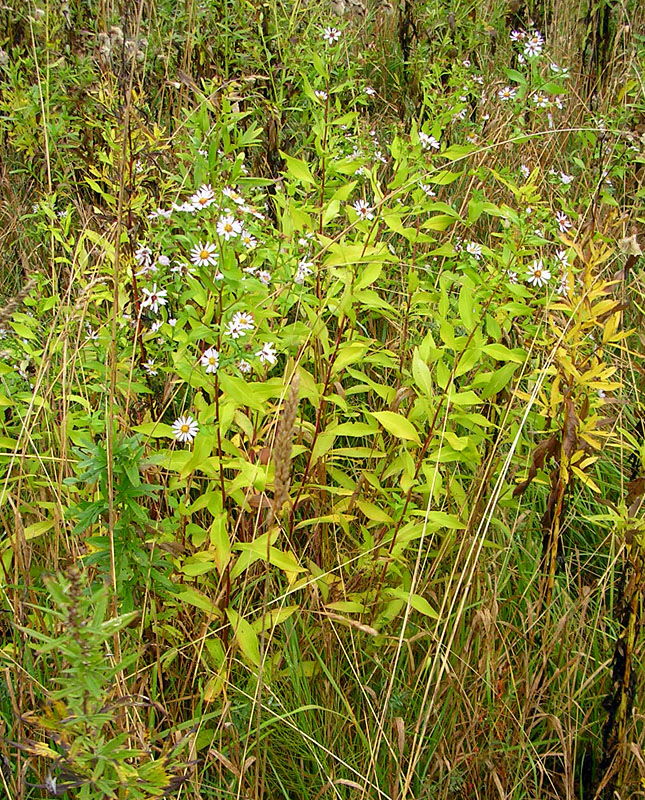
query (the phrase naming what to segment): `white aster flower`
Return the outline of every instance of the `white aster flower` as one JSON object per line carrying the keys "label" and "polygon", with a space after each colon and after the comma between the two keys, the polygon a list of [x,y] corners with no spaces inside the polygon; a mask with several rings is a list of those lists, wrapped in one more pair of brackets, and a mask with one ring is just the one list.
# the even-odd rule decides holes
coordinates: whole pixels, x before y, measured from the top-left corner
{"label": "white aster flower", "polygon": [[158,374],[156,369],[154,367],[154,359],[148,359],[143,365],[144,369],[149,376],[155,376]]}
{"label": "white aster flower", "polygon": [[157,289],[157,285],[156,282],[153,286],[152,291],[145,287],[141,290],[144,297],[141,303],[141,309],[149,307],[153,313],[157,314],[160,306],[167,305],[167,298],[166,300],[167,291],[162,289]]}
{"label": "white aster flower", "polygon": [[528,269],[526,278],[526,282],[535,286],[540,287],[545,286],[551,280],[551,274],[549,270],[545,268],[541,259],[536,259]]}
{"label": "white aster flower", "polygon": [[560,173],[560,178],[561,182],[565,185],[568,185],[572,183],[574,179],[574,176],[570,175],[568,175],[562,171]]}
{"label": "white aster flower", "polygon": [[560,277],[558,283],[556,287],[556,291],[559,295],[569,298],[571,286],[569,273],[565,271]]}
{"label": "white aster flower", "polygon": [[245,201],[241,194],[233,187],[227,185],[222,191],[223,195],[230,199],[239,206],[243,206]]}
{"label": "white aster flower", "polygon": [[172,424],[173,435],[178,442],[192,443],[200,429],[196,421],[190,416],[186,415],[187,416],[181,416]]}
{"label": "white aster flower", "polygon": [[322,36],[324,40],[328,45],[332,45],[341,38],[342,32],[334,27],[326,27],[323,32]]}
{"label": "white aster flower", "polygon": [[480,244],[471,241],[466,244],[466,252],[473,256],[476,260],[480,260],[482,255],[482,248]]}
{"label": "white aster flower", "polygon": [[152,263],[152,251],[148,246],[140,244],[134,254],[135,261],[140,265],[145,267],[149,267]]}
{"label": "white aster flower", "polygon": [[185,213],[194,214],[196,210],[195,206],[191,203],[188,200],[180,204],[173,203],[171,210]]}
{"label": "white aster flower", "polygon": [[247,374],[251,371],[252,367],[248,361],[244,359],[240,359],[237,363],[237,367],[242,374]]}
{"label": "white aster flower", "polygon": [[353,207],[358,217],[363,220],[373,220],[374,218],[373,209],[365,199],[359,199],[354,202]]}
{"label": "white aster flower", "polygon": [[259,359],[262,364],[266,364],[273,365],[277,362],[277,354],[275,347],[272,343],[265,343],[260,351],[255,354]]}
{"label": "white aster flower", "polygon": [[419,138],[423,149],[432,148],[438,150],[440,147],[440,143],[435,137],[424,132],[420,130],[419,134]]}
{"label": "white aster flower", "polygon": [[436,193],[433,189],[429,184],[420,183],[419,185],[423,192],[428,196],[432,197],[436,197]]}
{"label": "white aster flower", "polygon": [[541,53],[544,43],[544,39],[540,33],[535,30],[526,40],[524,48],[524,54],[528,57],[536,57]]}
{"label": "white aster flower", "polygon": [[558,211],[555,216],[560,232],[565,233],[572,227],[572,224],[564,212]]}
{"label": "white aster flower", "polygon": [[197,266],[202,266],[215,265],[218,259],[217,248],[215,244],[210,242],[203,243],[199,241],[199,244],[193,247],[191,251],[190,258],[192,263]]}
{"label": "white aster flower", "polygon": [[522,164],[520,166],[520,171],[522,175],[525,179],[529,177],[530,173],[530,169],[526,165]]}
{"label": "white aster flower", "polygon": [[209,206],[213,203],[215,198],[214,193],[210,184],[203,184],[196,193],[189,198],[189,201],[196,210],[200,210]]}
{"label": "white aster flower", "polygon": [[556,259],[563,269],[565,269],[569,267],[568,255],[566,250],[563,249],[556,252]]}
{"label": "white aster flower", "polygon": [[227,241],[240,235],[242,231],[242,224],[231,215],[227,215],[222,217],[221,217],[217,224],[217,233]]}
{"label": "white aster flower", "polygon": [[202,355],[200,360],[201,366],[205,367],[206,373],[216,373],[219,365],[219,352],[213,347],[209,347]]}
{"label": "white aster flower", "polygon": [[302,259],[299,263],[296,273],[294,277],[294,282],[300,285],[304,284],[306,278],[312,274],[313,262],[307,261],[306,259]]}
{"label": "white aster flower", "polygon": [[260,282],[267,286],[271,283],[271,275],[269,271],[265,270],[261,270],[257,272],[257,277]]}
{"label": "white aster flower", "polygon": [[151,212],[147,215],[148,219],[153,220],[159,218],[170,218],[172,214],[172,210],[170,209],[157,208],[157,209]]}
{"label": "white aster flower", "polygon": [[506,86],[498,91],[498,96],[500,100],[504,101],[514,99],[516,95],[516,89],[509,86]]}
{"label": "white aster flower", "polygon": [[251,233],[246,230],[242,230],[240,236],[240,240],[243,246],[248,249],[253,249],[257,245],[257,241]]}
{"label": "white aster flower", "polygon": [[324,102],[328,99],[328,95],[326,91],[322,90],[315,90],[314,93],[317,99],[318,99],[323,102]]}
{"label": "white aster flower", "polygon": [[373,88],[369,86],[366,86],[364,90],[365,94],[369,96],[375,96],[377,91]]}

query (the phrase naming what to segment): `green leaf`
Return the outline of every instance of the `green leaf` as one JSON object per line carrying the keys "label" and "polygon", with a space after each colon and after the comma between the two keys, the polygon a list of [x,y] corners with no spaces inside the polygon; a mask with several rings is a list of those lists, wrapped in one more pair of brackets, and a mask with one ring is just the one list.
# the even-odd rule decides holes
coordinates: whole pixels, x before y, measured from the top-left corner
{"label": "green leaf", "polygon": [[172,426],[159,422],[147,422],[133,427],[132,430],[152,438],[173,438],[174,434],[173,433]]}
{"label": "green leaf", "polygon": [[26,527],[23,532],[25,540],[28,541],[39,537],[50,530],[54,525],[53,520],[46,520],[34,523]]}
{"label": "green leaf", "polygon": [[290,156],[282,151],[279,152],[285,161],[286,165],[286,170],[285,170],[287,177],[295,178],[298,182],[312,185],[316,183],[308,165],[304,160],[294,158]]}
{"label": "green leaf", "polygon": [[447,185],[457,180],[463,174],[460,172],[454,172],[447,170],[441,170],[435,174],[428,177],[428,182],[437,185]]}
{"label": "green leaf", "polygon": [[367,518],[372,521],[382,523],[392,523],[393,521],[392,517],[386,512],[378,506],[368,501],[359,499],[355,502],[358,507]]}
{"label": "green leaf", "polygon": [[441,156],[452,161],[462,159],[466,157],[477,149],[474,145],[461,145],[457,144],[451,146],[442,152]]}
{"label": "green leaf", "polygon": [[184,587],[177,592],[176,597],[181,603],[186,603],[216,616],[220,616],[221,612],[214,602],[207,596],[193,587]]}
{"label": "green leaf", "polygon": [[397,413],[389,411],[371,412],[381,425],[391,434],[400,439],[413,441],[418,444],[420,443],[418,433],[411,422],[403,416]]}
{"label": "green leaf", "polygon": [[526,84],[526,79],[524,75],[518,71],[514,69],[504,69],[505,74],[509,79],[514,81],[520,84]]}
{"label": "green leaf", "polygon": [[520,364],[525,362],[526,354],[524,350],[518,348],[511,350],[505,346],[499,343],[491,343],[483,347],[482,350],[493,358],[498,361],[509,361]]}
{"label": "green leaf", "polygon": [[257,636],[250,623],[245,620],[238,612],[230,607],[226,609],[226,614],[233,631],[235,639],[243,654],[254,666],[259,667],[260,663],[259,641]]}
{"label": "green leaf", "polygon": [[432,397],[432,382],[430,370],[426,363],[420,356],[418,347],[415,347],[412,360],[412,371],[415,382],[417,386],[428,398]]}
{"label": "green leaf", "polygon": [[354,601],[336,601],[326,605],[325,608],[338,612],[345,613],[360,613],[365,610],[365,606],[361,603]]}
{"label": "green leaf", "polygon": [[229,536],[227,531],[226,518],[225,513],[220,514],[214,520],[209,531],[210,544],[214,552],[215,562],[220,576],[224,571],[229,563],[231,555],[231,545]]}
{"label": "green leaf", "polygon": [[432,607],[427,600],[420,595],[408,592],[403,589],[394,587],[387,590],[387,595],[404,600],[407,603],[420,613],[433,619],[440,619],[439,615]]}

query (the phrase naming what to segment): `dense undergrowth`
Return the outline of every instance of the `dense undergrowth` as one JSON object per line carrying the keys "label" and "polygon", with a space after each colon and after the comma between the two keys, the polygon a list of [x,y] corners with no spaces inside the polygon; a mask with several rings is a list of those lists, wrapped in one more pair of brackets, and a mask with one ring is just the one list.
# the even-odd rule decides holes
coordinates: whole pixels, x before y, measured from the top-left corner
{"label": "dense undergrowth", "polygon": [[643,212],[645,19],[638,3],[554,1],[546,4],[421,0],[374,4],[223,0],[125,3],[53,2],[0,9],[0,489],[2,617],[0,696],[2,781],[8,797],[221,798],[632,798],[645,794],[641,623],[644,577],[643,271],[640,246]]}

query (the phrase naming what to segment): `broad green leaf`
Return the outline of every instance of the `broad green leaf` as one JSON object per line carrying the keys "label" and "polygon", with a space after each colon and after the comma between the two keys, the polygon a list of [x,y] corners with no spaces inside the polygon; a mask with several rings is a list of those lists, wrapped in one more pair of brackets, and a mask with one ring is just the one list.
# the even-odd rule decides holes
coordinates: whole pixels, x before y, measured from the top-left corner
{"label": "broad green leaf", "polygon": [[406,592],[404,589],[391,587],[387,591],[387,595],[401,599],[408,603],[416,610],[420,613],[433,619],[439,619],[439,615],[432,607],[427,600],[420,595],[413,593]]}
{"label": "broad green leaf", "polygon": [[243,654],[254,666],[260,667],[260,657],[258,636],[253,629],[250,623],[243,618],[237,611],[229,607],[225,611],[234,634],[235,639]]}
{"label": "broad green leaf", "polygon": [[511,350],[504,345],[499,343],[492,343],[487,345],[483,346],[482,350],[487,354],[491,356],[498,361],[509,361],[520,364],[525,362],[526,356],[525,351],[518,348]]}
{"label": "broad green leaf", "polygon": [[430,370],[426,363],[420,356],[418,347],[415,347],[412,360],[412,371],[415,382],[418,388],[429,398],[433,396],[432,387],[432,382]]}
{"label": "broad green leaf", "polygon": [[293,178],[302,183],[312,185],[316,182],[307,163],[301,159],[297,159],[281,151],[280,154],[285,161],[286,167],[286,175]]}
{"label": "broad green leaf", "polygon": [[209,597],[200,591],[193,587],[184,586],[175,595],[176,599],[182,603],[186,603],[218,617],[221,615],[221,611]]}
{"label": "broad green leaf", "polygon": [[392,523],[393,521],[392,517],[385,511],[375,504],[368,501],[359,499],[355,502],[358,507],[369,520],[381,523]]}
{"label": "broad green leaf", "polygon": [[33,523],[25,528],[24,529],[24,538],[28,541],[39,537],[50,530],[54,525],[54,520],[45,520],[39,522]]}
{"label": "broad green leaf", "polygon": [[461,145],[457,144],[451,146],[442,152],[441,156],[453,161],[464,158],[466,157],[477,149],[474,145]]}
{"label": "broad green leaf", "polygon": [[381,261],[376,261],[367,265],[358,279],[355,281],[354,288],[357,292],[369,286],[377,280],[382,272],[383,264]]}
{"label": "broad green leaf", "polygon": [[264,618],[260,615],[251,626],[256,633],[260,633],[264,626],[264,630],[268,631],[272,630],[275,626],[284,622],[300,609],[298,605],[292,605],[268,611]]}
{"label": "broad green leaf", "polygon": [[413,441],[418,444],[420,443],[418,433],[411,422],[403,416],[397,413],[389,411],[384,411],[380,412],[370,412],[388,432],[400,439]]}
{"label": "broad green leaf", "polygon": [[231,544],[227,529],[226,517],[223,513],[215,518],[209,531],[209,535],[211,547],[214,552],[214,558],[217,569],[220,575],[224,572],[230,561],[231,553]]}
{"label": "broad green leaf", "polygon": [[326,604],[325,608],[338,612],[345,613],[360,613],[365,610],[365,606],[361,603],[354,601],[339,601]]}
{"label": "broad green leaf", "polygon": [[174,434],[171,426],[167,424],[159,422],[147,422],[133,427],[132,430],[152,438],[173,438]]}
{"label": "broad green leaf", "polygon": [[457,180],[463,174],[460,172],[454,172],[447,170],[441,170],[435,174],[428,177],[428,182],[437,185],[447,185]]}

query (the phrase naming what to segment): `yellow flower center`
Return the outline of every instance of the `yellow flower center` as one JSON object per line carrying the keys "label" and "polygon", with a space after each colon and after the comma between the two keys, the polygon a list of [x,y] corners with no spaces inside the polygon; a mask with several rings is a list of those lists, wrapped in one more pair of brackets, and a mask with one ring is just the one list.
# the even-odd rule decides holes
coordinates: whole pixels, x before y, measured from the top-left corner
{"label": "yellow flower center", "polygon": [[205,260],[209,258],[210,254],[208,250],[203,249],[200,253],[200,258],[203,260]]}
{"label": "yellow flower center", "polygon": [[228,232],[232,231],[232,224],[230,223],[225,223],[224,228],[225,231]]}
{"label": "yellow flower center", "polygon": [[184,423],[181,427],[181,432],[185,434],[189,432],[190,428],[190,427],[188,424]]}

